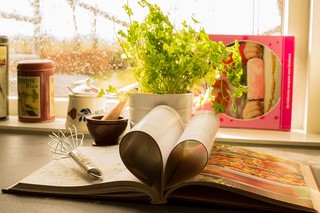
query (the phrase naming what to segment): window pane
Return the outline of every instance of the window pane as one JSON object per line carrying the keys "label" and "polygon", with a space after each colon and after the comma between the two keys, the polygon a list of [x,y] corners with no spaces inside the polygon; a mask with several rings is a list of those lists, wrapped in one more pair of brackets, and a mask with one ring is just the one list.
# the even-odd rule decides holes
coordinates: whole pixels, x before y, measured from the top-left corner
{"label": "window pane", "polygon": [[[134,78],[127,69],[126,63],[121,57],[121,50],[116,44],[116,32],[125,26],[128,20],[121,6],[127,2],[126,0],[15,0],[1,2],[0,15],[0,34],[9,36],[10,42],[10,95],[16,95],[16,66],[21,59],[48,58],[54,60],[56,64],[55,91],[55,96],[66,96],[68,92],[65,86],[84,80],[88,77],[92,78],[97,86],[102,87],[111,84],[119,88],[133,82]],[[192,16],[200,22],[199,27],[204,27],[208,33],[217,34],[251,34],[255,35],[270,34],[281,35],[281,28],[282,0],[270,0],[266,1],[260,0],[213,0],[209,1],[193,0],[151,1],[149,2],[157,2],[162,9],[170,13],[170,18],[178,25],[183,19],[191,23]],[[134,0],[128,2],[135,12],[136,20],[142,19],[146,11],[141,9]]]}

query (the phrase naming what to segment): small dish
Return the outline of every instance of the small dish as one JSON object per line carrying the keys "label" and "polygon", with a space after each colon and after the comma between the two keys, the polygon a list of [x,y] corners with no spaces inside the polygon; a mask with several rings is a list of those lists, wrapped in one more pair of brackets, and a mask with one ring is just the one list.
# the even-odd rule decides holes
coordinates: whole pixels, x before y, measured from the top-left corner
{"label": "small dish", "polygon": [[128,119],[126,118],[120,117],[116,120],[102,120],[100,119],[104,116],[102,115],[93,115],[85,117],[87,121],[86,124],[89,132],[92,137],[93,137],[94,141],[91,145],[98,146],[103,146],[114,145],[118,144],[119,141],[126,128],[128,123]]}

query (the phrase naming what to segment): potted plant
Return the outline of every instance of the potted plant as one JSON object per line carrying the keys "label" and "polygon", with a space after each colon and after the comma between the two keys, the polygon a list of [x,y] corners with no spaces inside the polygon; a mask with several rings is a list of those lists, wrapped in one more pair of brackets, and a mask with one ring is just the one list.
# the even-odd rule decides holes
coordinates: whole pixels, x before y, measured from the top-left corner
{"label": "potted plant", "polygon": [[[233,46],[226,46],[221,42],[217,42],[210,40],[209,36],[204,29],[196,30],[184,21],[179,28],[174,26],[169,19],[168,15],[163,12],[156,4],[152,4],[145,0],[141,0],[137,3],[143,8],[147,8],[149,11],[142,22],[132,20],[133,12],[129,5],[124,5],[124,9],[129,17],[130,22],[126,31],[122,30],[118,31],[118,40],[121,47],[128,60],[131,69],[138,83],[138,93],[169,95],[174,94],[191,94],[195,94],[197,100],[202,104],[206,102],[212,102],[214,110],[218,113],[225,111],[223,105],[215,100],[215,96],[212,92],[213,86],[221,76],[225,76],[232,87],[232,91],[228,91],[228,97],[231,101],[240,96],[246,91],[246,87],[240,84],[240,80],[243,72],[242,68],[241,57],[238,49],[239,45],[236,41]],[[144,99],[143,104],[145,109],[145,97],[138,100]],[[175,97],[173,102],[179,102]],[[194,23],[197,24],[197,20],[193,19]],[[191,117],[191,109],[189,113]]]}

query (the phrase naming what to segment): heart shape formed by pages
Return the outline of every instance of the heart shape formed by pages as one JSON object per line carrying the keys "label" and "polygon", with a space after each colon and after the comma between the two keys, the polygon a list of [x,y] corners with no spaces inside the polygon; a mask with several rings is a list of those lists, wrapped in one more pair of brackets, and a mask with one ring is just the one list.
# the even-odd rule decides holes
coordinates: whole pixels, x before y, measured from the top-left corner
{"label": "heart shape formed by pages", "polygon": [[185,127],[178,113],[172,107],[161,105],[156,107],[151,111],[124,136],[120,143],[120,155],[122,160],[125,165],[139,180],[158,191],[163,191],[193,177],[202,171],[207,162],[219,124],[217,117],[213,112],[209,111],[200,112],[193,117],[188,125]]}

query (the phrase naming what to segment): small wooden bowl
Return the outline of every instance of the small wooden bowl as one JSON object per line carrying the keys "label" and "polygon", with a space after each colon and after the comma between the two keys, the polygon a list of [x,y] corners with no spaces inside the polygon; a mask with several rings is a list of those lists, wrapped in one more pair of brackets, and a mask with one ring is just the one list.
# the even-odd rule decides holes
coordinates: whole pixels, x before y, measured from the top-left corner
{"label": "small wooden bowl", "polygon": [[104,116],[102,115],[93,115],[85,117],[87,121],[86,124],[89,132],[92,137],[93,137],[94,141],[91,145],[98,146],[103,146],[114,145],[118,144],[120,137],[124,132],[126,128],[128,123],[128,119],[126,118],[120,117],[116,120],[102,120],[100,119]]}

